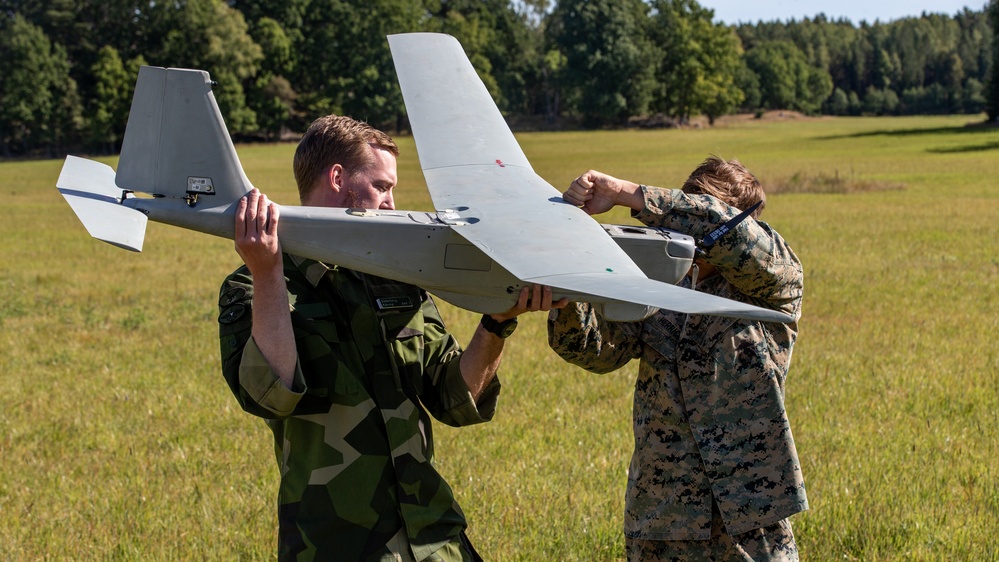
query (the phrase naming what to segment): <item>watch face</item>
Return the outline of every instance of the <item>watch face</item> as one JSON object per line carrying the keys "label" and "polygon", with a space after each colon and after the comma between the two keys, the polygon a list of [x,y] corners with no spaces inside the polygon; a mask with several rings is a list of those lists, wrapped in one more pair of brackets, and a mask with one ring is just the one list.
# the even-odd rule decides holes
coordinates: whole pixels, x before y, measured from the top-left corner
{"label": "watch face", "polygon": [[514,332],[517,326],[517,319],[513,318],[499,323],[487,315],[483,315],[481,322],[482,325],[486,330],[500,338],[507,338]]}
{"label": "watch face", "polygon": [[500,336],[502,338],[506,338],[513,334],[517,326],[517,324],[515,320],[511,321],[507,321],[501,325]]}

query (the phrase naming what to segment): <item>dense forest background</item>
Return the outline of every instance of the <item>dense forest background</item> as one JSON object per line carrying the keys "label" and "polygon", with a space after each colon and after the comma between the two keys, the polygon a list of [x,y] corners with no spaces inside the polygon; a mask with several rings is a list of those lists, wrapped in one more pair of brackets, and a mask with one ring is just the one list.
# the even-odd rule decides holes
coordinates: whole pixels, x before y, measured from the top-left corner
{"label": "dense forest background", "polygon": [[999,0],[955,14],[929,14],[887,22],[855,22],[825,18],[747,23],[731,26],[715,23],[713,11],[692,0],[114,0],[0,0],[0,135],[3,156],[56,156],[70,150],[112,153],[119,149],[139,65],[206,69],[217,83],[213,91],[235,138],[269,140],[302,131],[315,116],[340,112],[393,131],[406,129],[405,113],[385,35],[413,31],[445,32],[457,37],[506,117],[519,127],[610,127],[637,123],[682,124],[701,114],[711,122],[723,114],[781,109],[813,114],[878,115],[986,112],[993,122],[999,115],[999,86],[992,69],[996,55]]}

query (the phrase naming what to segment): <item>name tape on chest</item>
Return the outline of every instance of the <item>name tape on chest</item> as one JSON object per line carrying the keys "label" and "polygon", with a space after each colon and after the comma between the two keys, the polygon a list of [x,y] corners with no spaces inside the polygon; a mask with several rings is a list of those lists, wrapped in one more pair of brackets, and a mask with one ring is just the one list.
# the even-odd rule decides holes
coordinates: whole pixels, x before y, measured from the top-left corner
{"label": "name tape on chest", "polygon": [[376,306],[379,311],[409,309],[414,307],[413,300],[410,296],[393,296],[391,297],[380,297],[375,299]]}

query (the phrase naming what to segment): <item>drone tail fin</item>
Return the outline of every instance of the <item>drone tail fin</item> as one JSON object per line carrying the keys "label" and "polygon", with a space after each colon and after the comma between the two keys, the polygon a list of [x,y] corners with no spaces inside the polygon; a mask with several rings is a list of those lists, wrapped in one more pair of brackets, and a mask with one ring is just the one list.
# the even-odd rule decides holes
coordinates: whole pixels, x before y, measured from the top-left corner
{"label": "drone tail fin", "polygon": [[127,196],[115,184],[115,173],[111,167],[102,163],[72,156],[67,157],[57,182],[57,187],[88,231],[93,237],[124,249],[140,252],[142,248],[147,221],[146,215],[132,208],[122,205],[122,199]]}
{"label": "drone tail fin", "polygon": [[145,66],[140,68],[122,147],[115,183],[121,189],[163,197],[194,199],[201,208],[228,205],[240,198],[253,187],[243,170],[212,91],[213,82],[206,71]]}
{"label": "drone tail fin", "polygon": [[[140,69],[118,164],[117,172],[105,164],[72,156],[66,157],[57,187],[92,236],[116,246],[141,252],[146,224],[149,219],[221,235],[226,232],[225,220],[207,225],[205,217],[219,214],[200,211],[226,210],[253,188],[243,170],[211,89],[213,84],[207,72],[199,70],[173,69],[146,66]],[[143,211],[137,210],[136,194],[145,194],[163,204],[142,204]],[[153,207],[161,212],[151,214]]]}

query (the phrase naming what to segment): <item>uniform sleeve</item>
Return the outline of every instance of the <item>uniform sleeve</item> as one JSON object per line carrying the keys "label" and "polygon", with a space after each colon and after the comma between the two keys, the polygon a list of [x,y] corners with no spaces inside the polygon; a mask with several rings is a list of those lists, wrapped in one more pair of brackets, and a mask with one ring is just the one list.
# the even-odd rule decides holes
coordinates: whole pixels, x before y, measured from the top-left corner
{"label": "uniform sleeve", "polygon": [[306,387],[301,367],[297,363],[292,389],[287,389],[270,367],[251,337],[252,325],[252,280],[243,267],[226,279],[221,288],[219,299],[219,326],[222,374],[233,394],[244,411],[263,418],[273,419],[289,417],[305,392]]}
{"label": "uniform sleeve", "polygon": [[[803,289],[803,269],[797,257],[780,236],[765,223],[748,218],[706,250],[704,257],[706,261],[716,267],[722,276],[754,304],[788,313],[796,318],[800,315],[800,305]],[[644,210],[633,213],[634,217],[649,226],[662,227],[682,232],[700,240],[741,212],[710,195],[689,195],[680,191],[647,186],[642,186],[645,203]]]}
{"label": "uniform sleeve", "polygon": [[548,324],[548,337],[550,347],[566,361],[589,371],[602,374],[618,369],[641,355],[641,323],[613,322],[605,321],[591,304],[583,303],[573,303],[562,309],[554,309],[549,313]]}
{"label": "uniform sleeve", "polygon": [[424,325],[425,362],[424,369],[425,384],[421,399],[428,411],[437,419],[445,424],[458,427],[490,421],[494,417],[501,388],[498,374],[483,391],[478,401],[475,402],[461,374],[460,367],[460,357],[463,351],[456,339],[448,332],[432,299],[428,298],[423,307]]}
{"label": "uniform sleeve", "polygon": [[251,337],[244,346],[239,367],[239,389],[244,402],[252,403],[258,408],[266,411],[271,415],[262,417],[285,418],[291,416],[306,389],[304,376],[300,364],[296,362],[292,389],[287,388],[270,366]]}

